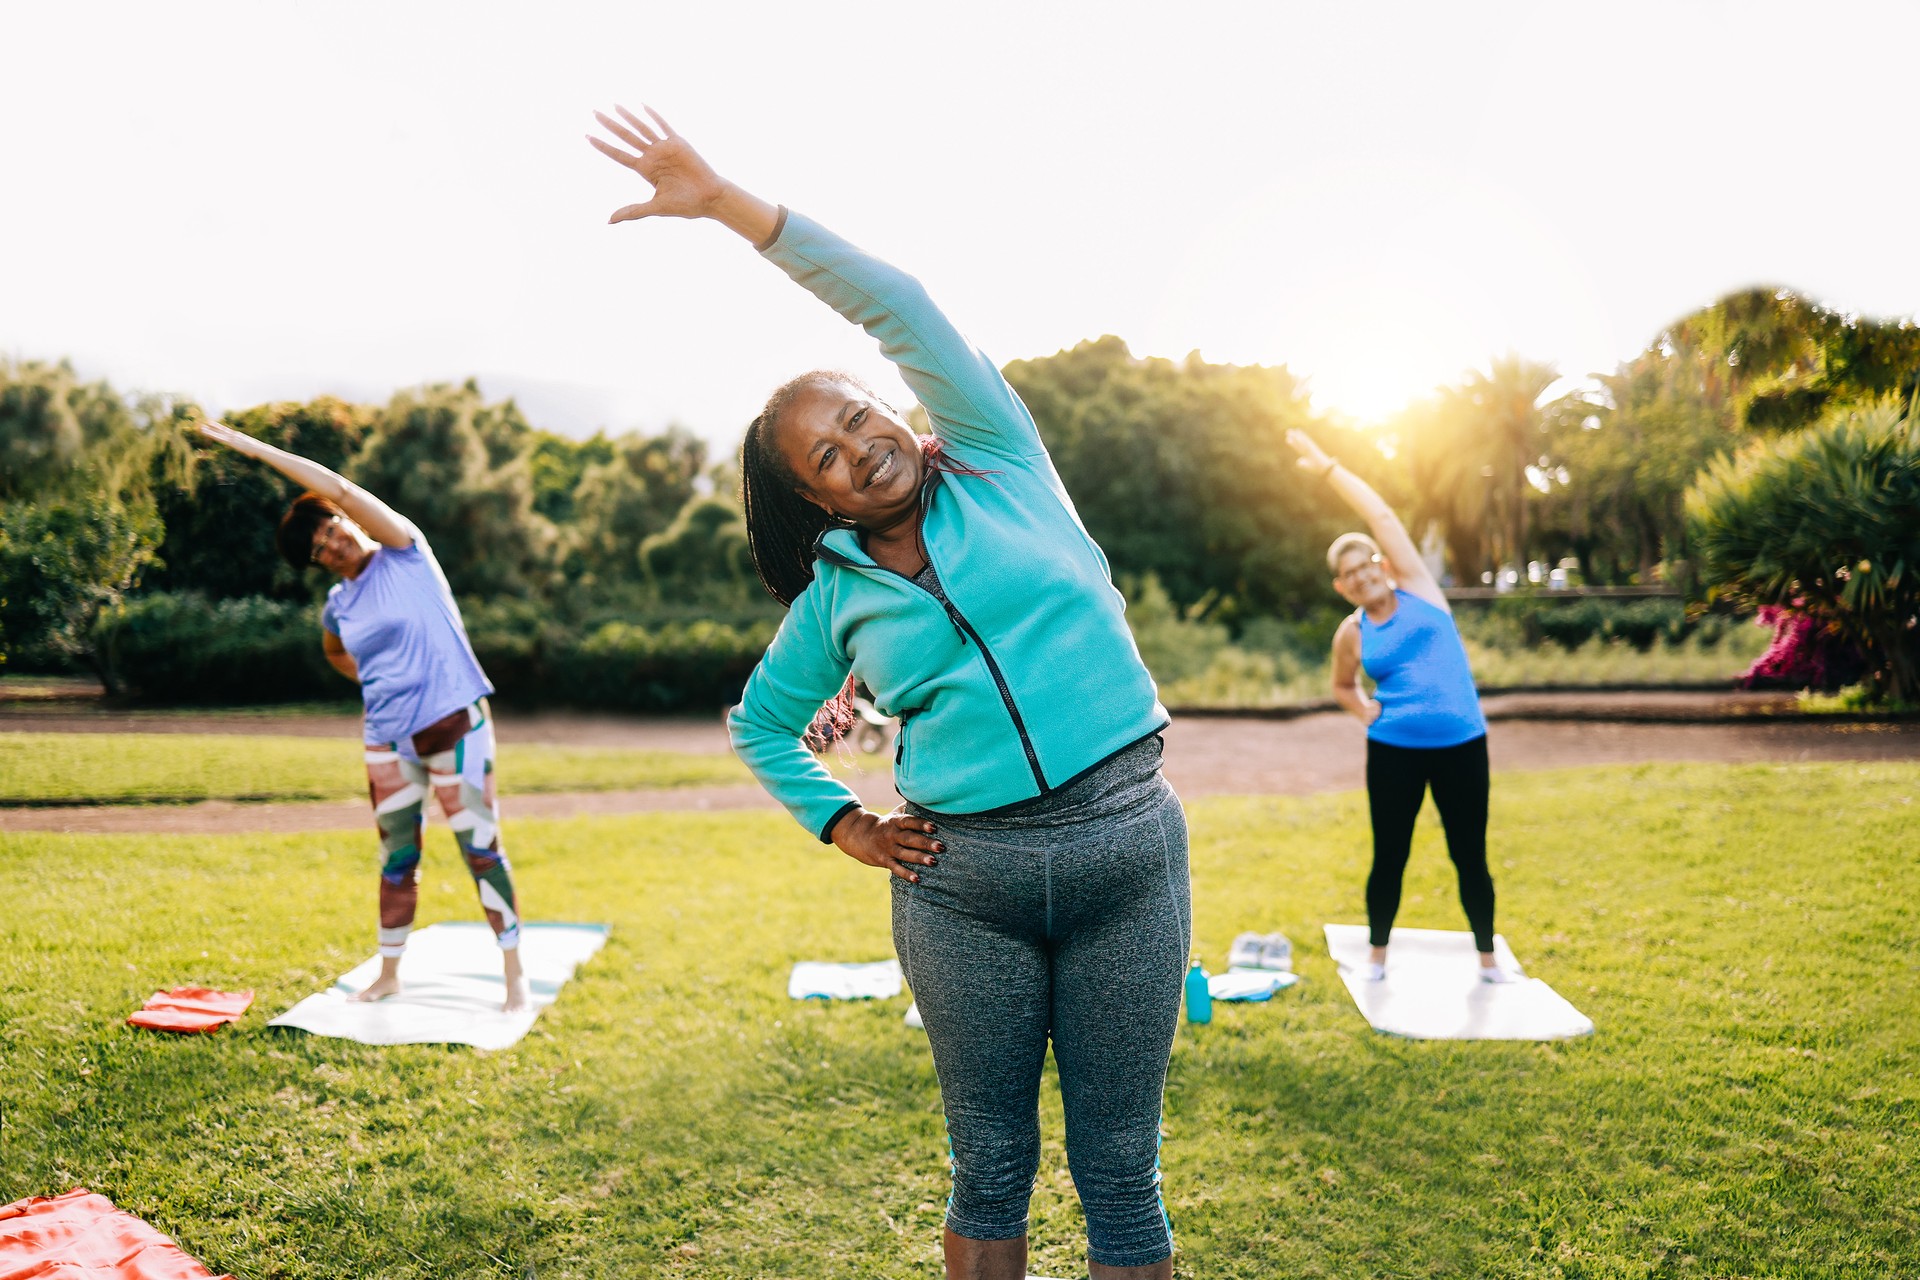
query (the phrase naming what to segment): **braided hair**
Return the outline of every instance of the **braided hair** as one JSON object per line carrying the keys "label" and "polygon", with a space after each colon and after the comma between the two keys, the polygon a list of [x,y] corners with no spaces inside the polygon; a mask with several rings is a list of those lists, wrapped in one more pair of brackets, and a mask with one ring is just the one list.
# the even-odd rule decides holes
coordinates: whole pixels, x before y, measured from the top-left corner
{"label": "braided hair", "polygon": [[[859,377],[840,371],[815,370],[799,375],[776,389],[748,428],[741,449],[741,498],[750,555],[763,586],[780,604],[789,606],[814,579],[814,547],[819,536],[830,528],[851,526],[800,495],[801,481],[778,450],[773,438],[778,420],[803,390],[817,386],[846,385],[879,402],[880,398]],[[802,741],[817,752],[845,736],[858,718],[853,705],[854,682],[850,677],[841,692],[823,706]],[[948,457],[938,437],[922,436],[919,441],[930,472],[984,476],[989,474]]]}
{"label": "braided hair", "polygon": [[873,396],[871,390],[850,375],[827,371],[811,371],[790,380],[775,391],[747,429],[741,452],[741,498],[751,558],[762,584],[775,599],[788,607],[814,578],[814,544],[822,532],[841,523],[799,493],[801,482],[772,441],[777,419],[806,388],[844,382]]}

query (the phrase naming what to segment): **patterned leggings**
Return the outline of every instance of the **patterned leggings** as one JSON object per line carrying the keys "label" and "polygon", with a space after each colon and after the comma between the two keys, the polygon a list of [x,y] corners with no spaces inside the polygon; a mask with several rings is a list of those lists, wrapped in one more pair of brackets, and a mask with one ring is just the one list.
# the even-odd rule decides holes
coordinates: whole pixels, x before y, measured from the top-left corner
{"label": "patterned leggings", "polygon": [[368,744],[365,753],[371,797],[382,846],[378,941],[381,956],[401,956],[416,912],[425,800],[431,788],[466,860],[487,919],[502,950],[513,950],[519,944],[519,914],[509,865],[501,846],[494,782],[495,742],[485,700],[428,727],[402,743]]}

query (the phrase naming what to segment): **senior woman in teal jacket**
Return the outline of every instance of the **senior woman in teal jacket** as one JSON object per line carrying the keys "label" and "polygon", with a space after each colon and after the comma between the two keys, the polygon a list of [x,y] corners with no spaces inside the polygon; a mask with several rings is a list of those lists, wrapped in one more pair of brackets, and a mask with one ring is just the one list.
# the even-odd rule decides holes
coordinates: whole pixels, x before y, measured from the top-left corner
{"label": "senior woman in teal jacket", "polygon": [[[944,1237],[949,1276],[1024,1277],[1028,1204],[1039,1158],[1038,1084],[1050,1039],[1062,1088],[1069,1164],[1086,1215],[1091,1274],[1100,1279],[1171,1276],[1172,1233],[1161,1201],[1157,1158],[1163,1089],[1190,940],[1186,822],[1160,770],[1160,733],[1169,721],[1129,632],[1105,557],[1084,530],[1026,409],[989,359],[960,335],[915,281],[798,214],[769,204],[723,180],[655,114],[600,121],[624,146],[593,144],[652,183],[653,198],[615,212],[613,222],[662,215],[716,220],[741,235],[792,279],[876,338],[929,415],[935,434],[922,439],[860,381],[839,373],[807,373],[779,388],[750,427],[742,450],[743,495],[753,556],[763,582],[790,610],[729,720],[735,749],[767,788],[814,836],[893,874],[893,939],[930,1039],[952,1146],[953,1184]],[[879,709],[900,717],[895,784],[909,803],[893,814],[870,813],[809,749],[818,722],[840,715],[850,678],[867,684]]]}

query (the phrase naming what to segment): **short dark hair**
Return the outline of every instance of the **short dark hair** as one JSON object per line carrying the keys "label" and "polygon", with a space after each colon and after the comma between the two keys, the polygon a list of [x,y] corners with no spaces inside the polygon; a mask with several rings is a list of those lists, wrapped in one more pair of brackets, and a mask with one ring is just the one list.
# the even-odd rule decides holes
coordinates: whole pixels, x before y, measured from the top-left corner
{"label": "short dark hair", "polygon": [[345,512],[336,503],[315,492],[307,491],[295,499],[280,520],[275,537],[277,547],[284,560],[299,573],[312,565],[313,539],[317,530],[332,519],[345,517]]}

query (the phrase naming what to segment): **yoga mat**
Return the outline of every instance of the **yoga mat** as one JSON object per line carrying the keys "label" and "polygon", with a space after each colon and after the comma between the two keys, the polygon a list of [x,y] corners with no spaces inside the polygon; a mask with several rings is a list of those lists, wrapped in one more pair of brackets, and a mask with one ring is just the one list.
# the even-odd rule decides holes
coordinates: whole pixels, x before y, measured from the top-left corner
{"label": "yoga mat", "polygon": [[25,1198],[0,1207],[0,1280],[80,1280],[84,1277],[117,1280],[231,1280],[231,1276],[216,1276],[148,1223],[115,1207],[108,1198],[76,1187],[63,1195]]}
{"label": "yoga mat", "polygon": [[[1594,1024],[1542,980],[1528,978],[1509,984],[1485,984],[1477,979],[1478,959],[1470,932],[1395,928],[1390,935],[1386,979],[1369,983],[1365,975],[1369,952],[1368,931],[1364,926],[1326,924],[1325,935],[1330,955],[1338,963],[1342,979],[1369,1025],[1384,1033],[1419,1039],[1555,1040],[1591,1034]],[[1503,936],[1495,935],[1495,956],[1504,967],[1517,971],[1520,967]]]}
{"label": "yoga mat", "polygon": [[371,984],[380,973],[377,955],[340,978],[332,988],[308,997],[267,1025],[299,1028],[314,1034],[372,1044],[455,1043],[498,1050],[513,1045],[529,1031],[540,1009],[551,1004],[576,967],[599,949],[605,940],[608,926],[589,924],[522,924],[520,953],[531,996],[529,1009],[511,1015],[500,1011],[506,995],[500,953],[490,928],[482,922],[442,922],[412,932],[399,972],[402,990],[397,996],[373,1003],[355,1003],[347,997]]}

